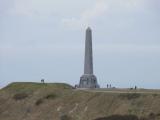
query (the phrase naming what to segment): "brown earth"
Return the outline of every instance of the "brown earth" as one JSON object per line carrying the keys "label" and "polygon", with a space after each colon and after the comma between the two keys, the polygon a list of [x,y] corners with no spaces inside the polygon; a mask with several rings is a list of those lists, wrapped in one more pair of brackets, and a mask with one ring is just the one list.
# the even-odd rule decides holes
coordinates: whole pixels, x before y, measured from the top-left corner
{"label": "brown earth", "polygon": [[124,92],[115,92],[118,91],[122,91],[117,89],[115,90],[99,89],[101,90],[79,90],[73,89],[71,85],[56,83],[52,84],[52,83],[48,84],[34,83],[13,83],[0,90],[0,120],[160,120],[160,91],[156,90],[146,90],[138,91],[121,90]]}

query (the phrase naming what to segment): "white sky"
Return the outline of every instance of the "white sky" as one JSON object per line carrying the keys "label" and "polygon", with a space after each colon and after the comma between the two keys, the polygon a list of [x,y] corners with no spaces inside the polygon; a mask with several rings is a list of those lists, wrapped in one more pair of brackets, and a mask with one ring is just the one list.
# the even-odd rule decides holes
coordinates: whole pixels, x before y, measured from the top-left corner
{"label": "white sky", "polygon": [[79,77],[83,74],[84,46],[85,30],[87,26],[91,27],[93,31],[94,65],[94,72],[98,79],[99,84],[103,87],[105,87],[107,83],[117,87],[131,87],[135,85],[145,88],[160,88],[160,12],[160,0],[0,0],[0,87],[14,81],[35,81],[39,82],[43,77],[48,82],[66,82],[73,85],[79,83]]}

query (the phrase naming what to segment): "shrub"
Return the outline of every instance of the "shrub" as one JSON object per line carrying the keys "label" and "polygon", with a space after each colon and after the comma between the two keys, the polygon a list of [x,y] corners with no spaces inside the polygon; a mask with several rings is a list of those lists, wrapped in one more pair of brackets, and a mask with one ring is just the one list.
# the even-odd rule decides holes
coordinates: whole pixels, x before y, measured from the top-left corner
{"label": "shrub", "polygon": [[58,96],[54,94],[49,94],[47,95],[46,96],[39,99],[35,102],[35,105],[38,106],[43,103],[45,99],[54,99]]}
{"label": "shrub", "polygon": [[26,93],[19,93],[17,94],[16,94],[12,97],[16,100],[22,100],[28,97],[28,94]]}
{"label": "shrub", "polygon": [[47,99],[53,99],[57,97],[57,95],[53,94],[49,94],[44,98]]}
{"label": "shrub", "polygon": [[61,117],[60,115],[60,120],[71,120],[71,118],[67,115],[62,115]]}
{"label": "shrub", "polygon": [[112,115],[112,116],[100,118],[94,119],[97,120],[139,120],[137,116],[133,115]]}
{"label": "shrub", "polygon": [[157,116],[160,116],[160,113],[158,113]]}
{"label": "shrub", "polygon": [[155,119],[156,118],[156,114],[155,114],[151,112],[149,115],[150,120],[151,119]]}
{"label": "shrub", "polygon": [[155,93],[156,94],[152,94],[153,97],[157,97],[159,95]]}
{"label": "shrub", "polygon": [[43,99],[41,98],[39,99],[35,102],[35,105],[38,106],[43,103]]}

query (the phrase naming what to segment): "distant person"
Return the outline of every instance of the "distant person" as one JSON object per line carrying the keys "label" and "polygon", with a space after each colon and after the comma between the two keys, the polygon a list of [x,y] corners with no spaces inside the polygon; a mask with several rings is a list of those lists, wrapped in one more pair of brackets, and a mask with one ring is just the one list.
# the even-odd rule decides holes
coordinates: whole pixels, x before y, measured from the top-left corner
{"label": "distant person", "polygon": [[107,85],[107,89],[109,87],[108,83]]}
{"label": "distant person", "polygon": [[41,79],[41,83],[44,83],[44,79]]}
{"label": "distant person", "polygon": [[110,87],[111,89],[111,85],[110,83]]}
{"label": "distant person", "polygon": [[135,91],[137,88],[137,86],[135,86]]}

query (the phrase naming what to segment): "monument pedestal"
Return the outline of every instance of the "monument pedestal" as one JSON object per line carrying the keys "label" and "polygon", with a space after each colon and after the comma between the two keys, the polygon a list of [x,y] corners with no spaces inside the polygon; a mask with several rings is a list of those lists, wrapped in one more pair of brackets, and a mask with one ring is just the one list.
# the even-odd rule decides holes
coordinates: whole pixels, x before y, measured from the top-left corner
{"label": "monument pedestal", "polygon": [[96,76],[92,74],[85,74],[81,76],[80,79],[79,87],[82,88],[99,88],[99,85],[98,85]]}

